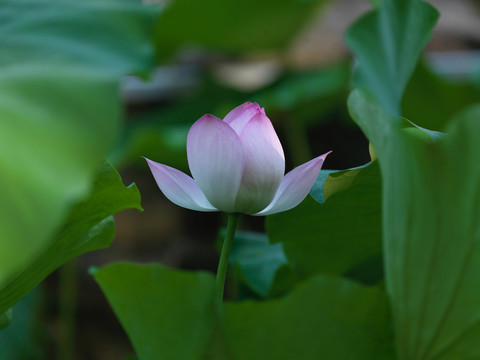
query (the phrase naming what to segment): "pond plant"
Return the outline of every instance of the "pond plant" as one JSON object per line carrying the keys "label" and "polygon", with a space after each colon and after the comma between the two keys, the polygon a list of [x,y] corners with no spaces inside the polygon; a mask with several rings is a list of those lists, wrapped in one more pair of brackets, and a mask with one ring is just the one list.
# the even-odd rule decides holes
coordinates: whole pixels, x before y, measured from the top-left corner
{"label": "pond plant", "polygon": [[[430,72],[420,59],[439,15],[433,6],[421,0],[372,0],[372,9],[350,26],[344,37],[355,58],[354,63],[302,74],[292,73],[267,87],[247,94],[222,89],[207,101],[190,102],[196,113],[175,129],[186,144],[186,153],[161,142],[161,161],[153,150],[133,155],[137,158],[143,155],[163,163],[146,160],[160,189],[173,203],[191,210],[227,213],[227,227],[218,231],[224,239],[217,274],[169,268],[161,264],[118,262],[89,269],[132,344],[139,360],[270,360],[392,360],[465,360],[480,359],[480,99],[475,76],[470,84],[449,82]],[[72,0],[0,0],[0,67],[0,237],[0,359],[39,359],[30,343],[20,345],[11,333],[27,311],[19,301],[64,263],[84,253],[109,246],[115,234],[114,214],[127,208],[142,210],[137,185],[125,186],[114,166],[107,159],[136,148],[113,149],[122,143],[123,107],[118,88],[124,75],[134,73],[147,79],[156,64],[167,62],[180,49],[190,43],[236,55],[261,49],[284,49],[312,11],[326,1],[234,1],[223,4],[215,0],[175,0],[163,7],[131,0],[76,1]],[[287,113],[292,119],[284,138],[300,133],[305,148],[309,125],[339,101],[368,140],[371,158],[366,164],[345,170],[320,169],[341,150],[333,138],[332,155],[323,154],[285,173],[286,155],[271,122]],[[239,214],[265,217],[265,232],[235,231]],[[192,176],[162,163],[179,164],[164,154],[186,156]],[[197,109],[213,102],[227,115],[221,119]],[[145,129],[163,134],[171,129],[159,118]],[[223,296],[227,269],[232,290]],[[289,141],[285,148],[294,154],[296,141]],[[181,104],[179,114],[192,108]],[[132,133],[143,134],[139,126]]]}

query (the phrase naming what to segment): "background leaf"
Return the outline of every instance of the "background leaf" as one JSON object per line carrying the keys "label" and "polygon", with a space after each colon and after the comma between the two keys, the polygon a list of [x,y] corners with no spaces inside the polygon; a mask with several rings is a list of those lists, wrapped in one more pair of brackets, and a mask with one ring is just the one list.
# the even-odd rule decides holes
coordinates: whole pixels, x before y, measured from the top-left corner
{"label": "background leaf", "polygon": [[58,230],[73,204],[88,195],[95,171],[105,153],[111,148],[118,134],[121,106],[118,90],[118,83],[121,76],[132,69],[149,68],[152,52],[149,42],[155,12],[132,1],[61,1],[57,0],[23,1],[3,0],[0,12],[2,50],[0,54],[0,119],[0,161],[2,201],[0,205],[0,289],[18,271],[37,255]]}
{"label": "background leaf", "polygon": [[[258,302],[225,303],[223,311],[216,313],[214,305],[214,280],[212,276],[201,272],[191,273],[168,269],[159,265],[144,266],[122,263],[118,263],[93,271],[94,275],[130,338],[141,360],[165,359],[227,359],[231,360],[252,359],[294,359],[307,360],[322,357],[330,359],[350,359],[353,352],[355,359],[394,359],[387,298],[383,292],[375,288],[369,288],[341,278],[318,276],[301,285],[290,295],[282,299]],[[215,324],[218,314],[221,321],[219,325]]]}
{"label": "background leaf", "polygon": [[45,359],[46,338],[41,325],[41,320],[42,292],[35,290],[16,303],[13,309],[15,320],[6,329],[0,330],[0,358],[3,360],[38,360]]}
{"label": "background leaf", "polygon": [[[290,71],[280,76],[277,81],[266,87],[252,92],[242,92],[219,84],[206,73],[202,73],[198,84],[194,91],[184,93],[170,103],[163,103],[157,108],[135,113],[129,118],[120,141],[112,152],[108,155],[108,159],[117,167],[132,164],[144,166],[139,154],[182,170],[188,170],[186,151],[186,136],[190,127],[202,114],[210,113],[222,118],[233,108],[246,101],[255,101],[264,106],[277,131],[286,133],[287,137],[293,133],[307,133],[307,128],[329,120],[341,108],[341,120],[347,119],[350,126],[356,126],[349,117],[344,105],[348,94],[347,85],[350,72],[349,64],[343,63],[314,70]],[[308,150],[308,143],[303,145]],[[293,146],[292,151],[299,148]],[[306,161],[312,157],[308,155]]]}
{"label": "background leaf", "polygon": [[353,118],[357,121],[373,144],[380,162],[383,180],[383,225],[387,288],[392,304],[395,323],[397,347],[400,359],[438,359],[475,358],[480,356],[478,344],[480,337],[480,296],[478,274],[480,270],[480,253],[478,245],[480,241],[480,164],[478,160],[478,143],[480,139],[480,106],[474,107],[451,121],[444,137],[438,140],[417,136],[402,128],[400,120],[389,116],[372,96],[357,89],[349,97],[349,108]]}
{"label": "background leaf", "polygon": [[466,106],[471,105],[479,101],[480,97],[480,91],[473,84],[454,82],[435,74],[426,64],[420,63],[417,67],[406,89],[402,104],[402,115],[409,119],[418,125],[431,130],[443,131],[448,123],[456,113],[463,110]]}
{"label": "background leaf", "polygon": [[274,120],[277,113],[288,112],[289,117],[294,117],[295,125],[299,126],[298,122],[310,125],[317,123],[319,119],[325,119],[327,115],[343,105],[346,98],[350,71],[350,64],[346,63],[315,69],[291,72],[286,74],[273,84],[253,94],[253,100],[265,107]]}
{"label": "background leaf", "polygon": [[[266,228],[270,241],[274,243],[281,242],[290,264],[296,270],[300,277],[304,277],[319,273],[342,274],[352,267],[376,258],[381,254],[381,181],[376,162],[363,168],[334,173],[330,172],[325,183],[329,183],[328,197],[325,204],[321,204],[309,197],[298,206],[290,211],[269,216],[266,221]],[[311,193],[318,193],[323,185],[317,182]],[[377,280],[381,276],[381,261],[379,262]]]}
{"label": "background leaf", "polygon": [[253,232],[241,231],[237,231],[235,235],[230,257],[230,263],[235,269],[241,280],[256,294],[264,297],[268,295],[274,283],[277,271],[288,263],[281,244],[270,244],[266,234]]}
{"label": "background leaf", "polygon": [[182,46],[191,45],[223,51],[237,53],[246,51],[271,50],[284,47],[315,12],[316,7],[326,2],[326,0],[309,0],[305,1],[293,0],[287,0],[280,2],[273,0],[256,1],[252,0],[233,0],[226,2],[219,0],[205,0],[201,2],[193,0],[176,0],[168,5],[156,27],[156,42],[161,56],[169,56]]}
{"label": "background leaf", "polygon": [[400,115],[400,107],[403,94],[411,75],[415,68],[421,52],[431,36],[431,30],[434,26],[438,17],[438,12],[428,3],[418,0],[392,0],[390,1],[381,1],[377,9],[367,14],[350,27],[346,35],[346,42],[355,54],[359,62],[354,81],[355,86],[367,89],[378,98],[384,108],[393,114]]}
{"label": "background leaf", "polygon": [[[113,151],[109,154],[108,159],[116,166],[132,163],[144,165],[144,160],[139,157],[140,154],[182,170],[188,170],[186,150],[186,136],[191,126],[202,114],[211,113],[222,117],[228,113],[232,100],[235,107],[244,100],[245,95],[214,83],[211,79],[206,79],[196,91],[187,93],[168,104],[162,104],[157,108],[129,116],[123,136]],[[228,102],[228,107],[218,110]]]}
{"label": "background leaf", "polygon": [[390,360],[395,359],[389,319],[389,305],[384,293],[374,288],[369,288],[344,279],[320,275],[302,284],[289,296],[283,299],[260,302],[249,301],[238,303],[225,303],[224,329],[226,341],[233,360],[253,360],[262,359],[289,360],[293,359],[306,360],[322,359],[341,360],[345,359],[368,360],[381,359]]}
{"label": "background leaf", "polygon": [[213,332],[216,319],[214,303],[215,289],[214,277],[210,274],[201,272],[189,273],[168,269],[160,265],[152,265],[144,266],[125,263],[116,263],[91,272],[100,286],[129,337],[140,359],[147,360],[170,359],[189,360],[200,359],[205,352]]}
{"label": "background leaf", "polygon": [[86,252],[109,246],[115,234],[115,223],[112,215],[125,209],[134,208],[141,210],[140,199],[140,194],[135,184],[125,188],[118,173],[109,163],[105,162],[100,169],[95,180],[93,190],[88,199],[75,205],[67,219],[49,246],[37,255],[36,259],[21,271],[12,276],[0,292],[0,313],[6,310],[30,291],[48,275],[61,265],[71,259]]}
{"label": "background leaf", "polygon": [[0,330],[8,326],[11,321],[12,317],[12,310],[11,308],[4,312],[5,313],[0,314]]}

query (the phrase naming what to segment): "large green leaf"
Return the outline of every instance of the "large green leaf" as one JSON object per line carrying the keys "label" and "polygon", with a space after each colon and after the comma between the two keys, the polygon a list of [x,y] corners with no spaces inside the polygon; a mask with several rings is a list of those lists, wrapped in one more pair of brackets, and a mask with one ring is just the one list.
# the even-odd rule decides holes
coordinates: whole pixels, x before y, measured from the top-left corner
{"label": "large green leaf", "polygon": [[383,181],[383,227],[387,291],[391,299],[395,325],[397,347],[400,359],[475,359],[480,357],[480,280],[478,276],[480,269],[480,168],[478,145],[480,141],[480,106],[476,106],[450,121],[444,137],[435,140],[418,134],[421,130],[411,131],[401,127],[402,121],[388,115],[372,96],[357,89],[349,96],[349,111],[373,144],[380,162]]}
{"label": "large green leaf", "polygon": [[391,333],[389,318],[389,307],[386,295],[379,290],[366,287],[344,279],[320,275],[301,285],[290,295],[283,299],[258,302],[226,303],[225,308],[224,328],[227,347],[230,351],[231,359],[238,360],[315,360],[319,359],[340,360],[348,359],[363,360],[395,360],[393,349],[393,337]]}
{"label": "large green leaf", "polygon": [[[321,173],[324,184],[317,183],[311,191],[321,201],[326,193],[326,204],[321,204],[309,197],[297,207],[287,212],[277,214],[267,217],[266,228],[271,242],[281,242],[290,263],[302,278],[321,272],[335,274],[342,274],[351,268],[364,262],[377,259],[381,253],[381,182],[376,162],[366,167],[334,173]],[[379,275],[381,278],[381,260],[378,264]],[[322,198],[318,195],[322,191]]]}
{"label": "large green leaf", "polygon": [[170,55],[176,50],[186,45],[195,45],[217,50],[232,52],[271,50],[284,47],[313,14],[318,6],[326,2],[326,0],[310,0],[306,1],[292,0],[277,1],[273,0],[232,0],[228,1],[216,0],[206,0],[202,1],[190,0],[174,0],[166,8],[157,25],[156,34],[156,41],[161,56]]}
{"label": "large green leaf", "polygon": [[153,23],[153,12],[135,1],[123,0],[88,1],[34,0],[24,1],[2,0],[0,8],[0,37],[2,44],[0,55],[0,164],[1,179],[0,228],[0,289],[18,271],[38,255],[67,216],[72,204],[88,195],[95,171],[105,153],[110,149],[117,137],[121,115],[121,103],[117,85],[123,74],[134,69],[147,68],[150,64],[152,52],[149,41]]}
{"label": "large green leaf", "polygon": [[128,335],[141,360],[157,360],[161,359],[176,360],[196,360],[201,358],[206,351],[213,333],[216,319],[214,302],[215,290],[215,282],[213,276],[203,272],[189,273],[172,270],[159,265],[153,265],[143,266],[125,263],[117,263],[92,271],[95,277]]}
{"label": "large green leaf", "polygon": [[[222,311],[216,312],[214,304],[215,289],[213,276],[201,272],[189,273],[168,269],[159,265],[144,266],[121,263],[107,266],[94,272],[95,278],[104,292],[142,360],[174,359],[267,360],[297,359],[301,360],[326,359],[390,360],[394,359],[388,302],[385,293],[377,289],[366,287],[344,279],[324,276],[313,278],[300,286],[290,295],[282,299],[259,302],[226,303]],[[219,315],[221,326],[215,325]]]}
{"label": "large green leaf", "polygon": [[346,41],[358,59],[359,63],[355,78],[355,85],[369,90],[376,96],[387,110],[396,115],[400,114],[400,106],[403,94],[411,75],[415,68],[421,52],[431,36],[431,30],[435,24],[439,13],[430,5],[420,0],[390,0],[381,2],[378,8],[364,16],[350,27],[346,35]]}
{"label": "large green leaf", "polygon": [[93,190],[88,199],[77,204],[73,208],[64,224],[48,247],[39,252],[33,262],[19,272],[10,277],[0,292],[0,314],[6,310],[30,291],[49,274],[68,260],[86,252],[101,248],[108,247],[113,239],[115,232],[115,224],[112,215],[127,208],[135,208],[141,211],[140,194],[135,184],[125,188],[119,175],[111,165],[105,162],[99,171],[94,182]]}

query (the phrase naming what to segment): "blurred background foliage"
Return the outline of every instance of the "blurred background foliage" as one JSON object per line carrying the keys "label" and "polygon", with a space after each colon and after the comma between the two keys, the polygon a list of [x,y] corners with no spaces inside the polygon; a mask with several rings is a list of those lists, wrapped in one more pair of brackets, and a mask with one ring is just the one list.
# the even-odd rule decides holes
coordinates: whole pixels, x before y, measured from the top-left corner
{"label": "blurred background foliage", "polygon": [[247,52],[280,50],[285,48],[301,28],[315,15],[318,8],[330,0],[288,0],[279,2],[272,0],[255,1],[253,0],[225,2],[220,0],[208,0],[201,2],[190,0],[179,0],[166,4],[161,19],[157,24],[155,31],[155,42],[158,49],[160,59],[171,57],[180,49],[190,46],[198,46],[205,50],[211,50],[228,54],[239,55]]}
{"label": "blurred background foliage", "polygon": [[[35,165],[23,167],[25,178],[34,172],[69,175],[83,173],[83,190],[73,196],[60,198],[64,216],[59,214],[45,233],[38,234],[44,244],[31,253],[31,258],[48,257],[60,228],[73,219],[81,204],[88,208],[88,196],[95,193],[94,179],[109,173],[109,179],[124,189],[125,205],[108,208],[86,228],[67,239],[70,246],[90,235],[88,250],[110,244],[114,234],[110,216],[125,207],[140,208],[138,201],[129,198],[135,189],[122,187],[113,169],[95,172],[104,156],[121,172],[125,185],[135,181],[142,195],[143,214],[128,210],[117,215],[117,237],[110,249],[82,255],[74,265],[75,291],[61,301],[62,276],[55,272],[36,290],[14,306],[12,324],[0,332],[0,357],[7,360],[62,359],[122,359],[134,353],[124,332],[94,281],[86,273],[87,267],[117,260],[153,261],[181,269],[215,270],[217,262],[215,243],[223,215],[193,213],[170,204],[160,193],[141,156],[187,171],[185,144],[188,128],[205,112],[221,117],[243,101],[255,101],[264,106],[285,147],[288,170],[318,154],[333,150],[324,169],[355,169],[348,171],[323,171],[306,202],[290,212],[263,219],[243,217],[232,255],[232,273],[226,288],[230,299],[278,299],[309,277],[319,289],[331,289],[333,295],[345,286],[347,292],[366,298],[357,310],[367,313],[378,305],[385,312],[375,325],[378,332],[388,332],[388,317],[384,295],[381,239],[381,181],[378,166],[371,158],[366,138],[347,113],[346,100],[352,85],[351,70],[358,66],[342,41],[347,27],[363,13],[382,1],[334,0],[243,1],[199,0],[152,1],[140,8],[140,2],[121,0],[85,1],[78,11],[79,1],[69,0],[58,10],[58,1],[37,2],[44,8],[24,9],[19,21],[8,11],[13,2],[3,0],[0,15],[12,28],[4,27],[1,37],[10,45],[0,53],[5,77],[12,77],[24,70],[13,68],[20,48],[26,66],[32,66],[28,73],[45,76],[28,80],[20,90],[35,84],[51,93],[51,128],[70,122],[84,131],[79,137],[73,125],[66,133],[80,138],[78,145],[92,152],[82,167],[65,168],[63,164],[38,170],[38,163],[48,155],[38,152]],[[386,103],[419,126],[442,132],[455,113],[480,100],[478,3],[467,0],[455,1],[431,1],[443,15],[426,50],[418,62],[406,53],[405,71],[414,73],[397,84],[397,74],[380,64],[379,74],[384,74]],[[76,247],[34,278],[28,277],[28,286],[19,290],[7,284],[17,284],[28,260],[17,266],[0,295],[1,313],[56,267],[79,252]],[[54,137],[52,132],[37,145],[19,153],[27,156],[51,143],[53,151],[66,151],[57,138],[72,140],[62,132]],[[76,340],[66,351],[54,347],[74,324]],[[231,304],[227,315],[232,318],[259,311],[242,304]],[[345,285],[328,276],[338,275],[374,287],[365,292],[357,283]],[[62,184],[48,182],[44,181],[53,192],[72,186],[66,176]],[[291,300],[298,307],[309,302],[310,296],[304,292]],[[62,313],[73,298],[77,308],[73,319]],[[72,106],[65,118],[55,111],[61,103]],[[90,230],[101,225],[106,234],[101,242]],[[29,42],[14,33],[15,27],[33,36]],[[247,333],[250,328],[231,328],[227,335]],[[64,79],[62,71],[73,69],[77,77]],[[18,148],[22,149],[30,138],[15,138]],[[332,295],[325,303],[330,306],[343,303]],[[5,160],[5,168],[16,169],[18,164]],[[126,280],[135,285],[136,268]],[[13,180],[2,187],[11,189],[17,184]],[[5,204],[1,218],[12,211]],[[21,251],[18,246],[2,254]],[[10,221],[17,229],[24,223]],[[13,93],[7,86],[1,95]],[[14,150],[5,148],[2,154],[11,154]],[[30,226],[25,229],[33,233],[38,228]],[[0,233],[3,245],[8,234]],[[288,301],[277,306],[289,309]],[[116,195],[101,193],[108,200]],[[22,109],[28,109],[24,94]],[[0,128],[8,135],[6,122]],[[357,319],[360,329],[364,319]],[[233,347],[246,347],[240,342]],[[39,217],[37,227],[43,227]]]}

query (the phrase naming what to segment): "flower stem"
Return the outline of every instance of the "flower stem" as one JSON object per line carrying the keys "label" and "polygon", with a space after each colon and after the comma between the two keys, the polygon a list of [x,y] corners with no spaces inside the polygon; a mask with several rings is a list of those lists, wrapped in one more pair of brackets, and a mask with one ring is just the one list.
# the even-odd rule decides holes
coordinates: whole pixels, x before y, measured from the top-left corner
{"label": "flower stem", "polygon": [[219,304],[223,303],[223,297],[224,291],[225,281],[229,258],[232,246],[236,228],[238,220],[239,214],[228,214],[228,219],[226,232],[224,241],[222,247],[216,278],[217,298]]}

